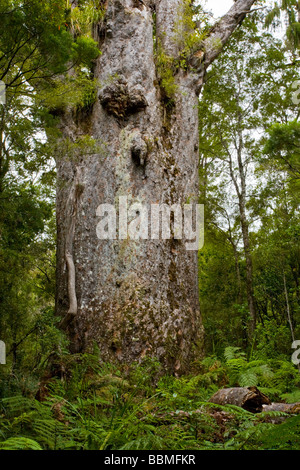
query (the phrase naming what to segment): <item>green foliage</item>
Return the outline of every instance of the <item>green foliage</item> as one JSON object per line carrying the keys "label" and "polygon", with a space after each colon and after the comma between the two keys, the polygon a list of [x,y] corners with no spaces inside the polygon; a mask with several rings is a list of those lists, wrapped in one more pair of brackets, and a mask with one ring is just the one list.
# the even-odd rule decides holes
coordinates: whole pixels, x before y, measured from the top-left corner
{"label": "green foliage", "polygon": [[[17,389],[34,391],[38,383],[39,375],[57,348],[64,350],[66,342],[58,328],[59,319],[54,317],[55,275],[55,163],[53,157],[58,155],[64,145],[58,140],[61,136],[57,127],[59,114],[68,108],[78,113],[88,113],[96,98],[96,83],[92,76],[93,65],[100,52],[97,45],[91,36],[92,24],[103,14],[99,3],[94,13],[91,2],[79,2],[77,19],[71,25],[68,6],[64,0],[40,2],[36,1],[0,0],[1,27],[0,36],[0,76],[6,85],[6,105],[0,105],[0,200],[1,204],[0,229],[0,331],[7,348],[7,365],[0,370],[0,396],[12,393]],[[74,150],[74,159],[80,151],[88,154],[98,148],[94,140],[83,135],[79,141],[69,145],[69,150]],[[79,28],[75,34],[75,22]]]}
{"label": "green foliage", "polygon": [[275,425],[268,422],[259,422],[263,419],[271,420],[275,418],[284,418],[285,414],[280,412],[270,412],[268,413],[262,413],[262,416],[258,416],[251,421],[253,422],[244,429],[240,430],[224,447],[228,450],[252,450],[256,449],[263,450],[295,450],[299,449],[299,431],[300,417],[298,416],[289,419],[280,424]]}
{"label": "green foliage", "polygon": [[176,66],[174,58],[166,54],[159,39],[157,39],[156,46],[156,52],[155,57],[157,70],[159,81],[160,86],[169,102],[172,103],[172,99],[177,89],[174,75],[175,75]]}
{"label": "green foliage", "polygon": [[298,389],[295,390],[289,393],[286,393],[282,394],[282,399],[287,403],[295,403],[300,402],[300,390]]}
{"label": "green foliage", "polygon": [[268,131],[268,139],[265,144],[264,149],[264,153],[267,157],[265,158],[272,158],[278,165],[279,169],[287,171],[291,176],[293,178],[300,179],[300,123],[295,120],[284,124],[278,123],[273,124]]}
{"label": "green foliage", "polygon": [[76,36],[81,36],[89,37],[91,33],[91,29],[92,25],[100,21],[104,18],[105,11],[101,0],[82,0],[78,2],[78,6],[71,8],[69,0],[67,0],[66,10],[67,12],[67,21],[69,26]]}
{"label": "green foliage", "polygon": [[0,9],[2,20],[2,27],[0,35],[0,78],[5,81],[7,87],[15,89],[25,83],[35,86],[40,82],[55,75],[64,73],[72,66],[91,66],[92,61],[100,54],[95,42],[87,35],[74,38],[68,29],[64,0],[59,0],[54,3],[49,0],[42,3],[36,0],[26,2],[7,0],[1,0]]}
{"label": "green foliage", "polygon": [[287,360],[277,359],[268,359],[265,357],[262,359],[254,358],[248,361],[244,352],[239,347],[227,347],[224,352],[226,374],[227,374],[229,386],[236,386],[245,387],[256,386],[273,400],[281,400],[286,398],[285,392],[293,390],[296,392],[300,382],[299,372],[293,364]]}
{"label": "green foliage", "polygon": [[287,45],[289,49],[295,50],[299,49],[300,45],[300,35],[299,12],[299,4],[298,0],[281,0],[280,4],[276,1],[268,12],[265,19],[265,26],[268,27],[272,26],[275,27],[279,26],[280,20],[283,16],[286,21],[288,25],[286,31]]}
{"label": "green foliage", "polygon": [[[49,379],[42,389],[41,401],[20,393],[1,399],[0,422],[0,449],[97,450],[137,450],[250,449],[297,448],[299,437],[299,417],[293,417],[280,424],[272,424],[272,420],[288,418],[283,412],[266,412],[255,415],[238,407],[229,405],[223,406],[210,404],[209,398],[226,380],[225,370],[230,376],[235,368],[231,362],[240,358],[245,362],[238,370],[246,370],[246,361],[238,347],[225,350],[226,362],[223,364],[213,356],[196,365],[193,375],[178,378],[162,374],[161,365],[148,357],[141,363],[121,368],[101,361],[96,347],[94,353],[77,355],[61,354],[60,359],[61,377]],[[251,361],[247,364],[249,370],[262,366]],[[280,432],[284,433],[284,439],[280,440]]]}
{"label": "green foliage", "polygon": [[92,38],[88,37],[83,37],[79,36],[73,44],[72,48],[76,63],[81,65],[85,67],[91,68],[96,58],[99,56],[100,52],[95,42]]}
{"label": "green foliage", "polygon": [[57,79],[52,81],[52,83],[45,88],[41,89],[37,97],[37,102],[42,106],[50,110],[50,112],[57,113],[61,113],[67,109],[88,109],[93,105],[96,100],[97,80],[91,79],[84,73],[79,73],[74,77],[66,77],[63,79]]}
{"label": "green foliage", "polygon": [[[254,15],[254,19],[248,19],[234,34],[221,56],[208,73],[199,110],[201,151],[200,156],[201,200],[205,205],[206,230],[204,247],[199,254],[199,284],[202,312],[206,335],[207,350],[219,357],[226,346],[234,344],[252,357],[254,352],[262,360],[274,358],[286,360],[290,353],[292,338],[299,334],[299,176],[298,127],[299,107],[292,99],[298,72],[297,67],[290,63],[283,43],[261,30],[262,17]],[[253,294],[258,323],[254,341],[248,339],[249,305],[247,291],[249,287],[249,259],[251,259]],[[247,371],[244,383],[256,382],[255,371]],[[248,231],[248,250],[245,249],[245,235]],[[242,214],[246,223],[242,228]]]}
{"label": "green foliage", "polygon": [[[187,70],[188,66],[188,60],[192,54],[200,48],[206,35],[208,24],[208,17],[200,5],[196,6],[189,0],[183,0],[178,7],[176,14],[176,20],[174,26],[173,37],[172,39],[178,52],[175,56],[168,55],[163,48],[162,41],[158,38],[154,37],[155,55],[155,59],[159,82],[160,87],[164,94],[163,98],[166,98],[169,106],[172,106],[172,100],[178,88],[175,77],[177,72],[181,69]],[[202,28],[196,27],[200,25]]]}
{"label": "green foliage", "polygon": [[187,60],[192,54],[200,49],[206,36],[209,23],[209,17],[203,10],[201,5],[196,5],[189,0],[183,0],[180,4],[177,11],[176,20],[174,26],[173,40],[179,50],[179,64],[180,68],[185,69],[187,68]]}
{"label": "green foliage", "polygon": [[2,0],[0,6],[2,25],[0,37],[0,48],[1,52],[0,69],[1,79],[6,81],[7,87],[22,83],[24,77],[29,83],[40,76],[53,73],[60,73],[64,70],[66,61],[70,58],[72,39],[64,27],[64,2],[61,0],[55,3],[47,0],[42,4],[35,0],[28,2]]}
{"label": "green foliage", "polygon": [[[94,63],[100,52],[91,37],[92,25],[104,19],[104,4],[97,0],[79,0],[76,8],[70,8],[70,1],[38,1],[0,0],[2,27],[0,33],[0,75],[7,85],[7,105],[0,107],[0,330],[7,347],[7,365],[0,368],[0,450],[7,450],[100,450],[281,449],[299,449],[299,417],[277,412],[252,414],[238,407],[213,405],[209,400],[219,388],[234,386],[257,386],[274,401],[299,402],[300,373],[290,360],[291,328],[287,316],[287,303],[290,308],[292,329],[299,335],[299,212],[298,208],[299,140],[298,107],[292,103],[293,84],[299,73],[287,61],[286,48],[269,34],[261,33],[259,23],[249,20],[238,30],[216,65],[210,69],[199,110],[202,155],[200,172],[207,219],[206,245],[199,255],[201,305],[206,333],[207,358],[194,362],[192,375],[178,377],[166,375],[158,361],[150,357],[123,367],[103,362],[96,347],[93,353],[69,355],[67,340],[59,328],[60,319],[54,315],[55,266],[54,154],[58,160],[62,154],[73,160],[95,153],[106,159],[106,144],[84,134],[74,141],[62,138],[56,127],[60,114],[68,110],[75,116],[88,115],[96,99],[97,82],[93,78]],[[155,57],[159,83],[165,108],[172,109],[177,91],[176,74],[180,71],[188,72],[188,58],[202,47],[209,21],[202,9],[184,0],[177,13],[173,39],[179,55],[172,57],[165,52],[160,41],[155,38]],[[233,140],[242,134],[243,156],[250,169],[251,190],[245,207],[251,223],[258,220],[258,228],[250,232],[254,274],[254,290],[259,319],[252,343],[247,338],[246,264],[240,245],[241,236],[240,219],[228,188],[228,151],[238,146],[241,141]],[[290,0],[274,6],[265,23],[271,24],[283,9],[289,14],[288,38],[294,55],[299,39],[299,23],[295,22],[296,1]],[[286,293],[283,287],[283,275],[287,286]],[[238,165],[231,170],[237,175]]]}
{"label": "green foliage", "polygon": [[299,450],[300,440],[300,416],[296,416],[292,418],[281,424],[276,427],[269,426],[266,432],[262,432],[260,439],[260,444],[262,449],[277,450]]}
{"label": "green foliage", "polygon": [[263,325],[258,323],[256,330],[255,339],[256,337],[256,349],[255,353],[257,357],[261,357],[263,358],[284,360],[289,354],[291,350],[290,347],[290,332],[288,327],[286,324],[278,325],[278,323],[273,320],[266,320]]}
{"label": "green foliage", "polygon": [[0,449],[3,450],[42,450],[42,447],[35,441],[34,440],[22,437],[18,437],[14,438],[10,438],[0,444]]}

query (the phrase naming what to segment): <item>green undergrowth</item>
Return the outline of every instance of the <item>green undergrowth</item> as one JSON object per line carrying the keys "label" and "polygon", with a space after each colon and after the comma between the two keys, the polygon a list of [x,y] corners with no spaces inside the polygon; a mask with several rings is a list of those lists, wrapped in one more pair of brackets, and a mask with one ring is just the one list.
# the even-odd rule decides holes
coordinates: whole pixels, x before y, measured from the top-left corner
{"label": "green undergrowth", "polygon": [[152,359],[146,359],[141,363],[123,367],[101,362],[97,353],[60,357],[61,367],[59,376],[41,381],[31,380],[21,381],[18,376],[18,383],[24,384],[18,390],[11,371],[9,377],[2,372],[0,386],[2,397],[0,403],[0,449],[65,450],[71,449],[84,450],[138,450],[257,449],[299,449],[299,438],[300,416],[288,416],[281,412],[273,412],[253,414],[235,406],[218,406],[209,402],[210,397],[220,388],[228,386],[257,386],[273,398],[288,402],[292,398],[299,399],[299,374],[297,368],[286,361],[269,362],[265,364],[258,360],[247,361],[238,348],[226,348],[223,359],[209,357],[194,364],[194,371],[190,375],[175,377],[164,373],[160,364]]}

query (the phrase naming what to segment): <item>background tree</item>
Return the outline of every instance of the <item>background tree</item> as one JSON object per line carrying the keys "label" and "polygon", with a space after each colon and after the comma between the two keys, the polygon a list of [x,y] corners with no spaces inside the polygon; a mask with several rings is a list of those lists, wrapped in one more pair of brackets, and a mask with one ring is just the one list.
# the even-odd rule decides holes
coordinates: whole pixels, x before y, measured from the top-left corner
{"label": "background tree", "polygon": [[[66,73],[70,65],[85,66],[98,52],[96,45],[90,38],[73,39],[67,23],[64,1],[54,2],[16,1],[4,0],[0,2],[1,25],[0,38],[0,76],[6,87],[6,103],[0,106],[0,202],[1,206],[0,225],[0,338],[6,342],[8,363],[12,363],[13,373],[7,383],[13,382],[20,372],[22,378],[27,370],[38,376],[38,369],[52,352],[57,350],[57,345],[45,339],[45,332],[58,341],[62,339],[54,317],[55,279],[55,165],[53,154],[58,136],[55,117],[48,112],[55,101],[72,97],[72,102],[79,106],[83,101],[82,82],[88,79],[82,77],[74,84],[64,82],[57,91],[55,85],[59,76]],[[86,95],[91,88],[87,88]]]}
{"label": "background tree", "polygon": [[[246,21],[241,29],[237,31],[221,57],[208,74],[202,102],[204,106],[200,110],[200,136],[206,140],[202,160],[210,163],[203,169],[205,181],[209,181],[205,191],[208,210],[209,236],[217,230],[222,230],[232,246],[232,254],[236,266],[237,254],[239,261],[235,284],[239,287],[242,279],[242,299],[244,299],[245,286],[248,292],[248,315],[252,311],[249,299],[249,277],[251,278],[251,294],[259,323],[271,318],[278,306],[274,290],[270,296],[266,285],[270,280],[266,270],[272,271],[280,293],[282,309],[277,318],[279,324],[286,324],[290,327],[286,310],[289,303],[284,294],[283,260],[288,254],[280,256],[275,250],[274,237],[278,240],[277,251],[283,242],[288,244],[293,263],[297,263],[297,243],[294,231],[287,228],[297,223],[297,180],[295,176],[297,155],[296,121],[283,125],[291,118],[297,118],[300,108],[292,101],[293,84],[297,77],[297,69],[290,66],[284,43],[276,40],[261,30],[262,21],[257,18],[258,23]],[[215,304],[216,295],[214,290],[200,294],[202,301],[212,324],[209,303]],[[245,306],[242,301],[237,304],[231,300],[231,315],[235,316],[238,309],[240,321],[245,325]],[[211,277],[200,253],[200,292],[202,279]],[[235,326],[237,345],[244,336]],[[245,218],[250,232],[246,228],[246,251],[245,246],[245,232],[242,228]],[[266,280],[262,280],[261,269],[264,259]],[[247,268],[246,257],[251,259],[251,277]],[[248,42],[248,53],[244,54],[243,40]],[[242,254],[240,240],[244,241]],[[270,253],[270,258],[266,261],[266,253]],[[217,244],[214,248],[220,252],[220,248]],[[254,332],[254,324],[252,320],[252,336]],[[266,227],[271,222],[272,228]],[[275,276],[274,263],[277,267]]]}

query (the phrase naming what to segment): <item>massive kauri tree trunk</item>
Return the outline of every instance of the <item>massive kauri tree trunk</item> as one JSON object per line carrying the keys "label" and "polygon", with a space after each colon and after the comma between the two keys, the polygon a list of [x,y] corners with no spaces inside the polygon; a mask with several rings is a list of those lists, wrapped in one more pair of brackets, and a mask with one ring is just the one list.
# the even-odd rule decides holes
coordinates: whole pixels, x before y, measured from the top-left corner
{"label": "massive kauri tree trunk", "polygon": [[180,0],[107,0],[105,21],[94,30],[101,52],[94,74],[99,81],[98,98],[90,114],[80,115],[70,111],[64,114],[61,125],[65,137],[74,141],[81,135],[88,134],[102,143],[98,153],[74,158],[61,156],[58,160],[57,209],[58,238],[57,261],[57,312],[63,319],[62,324],[70,336],[72,352],[88,350],[95,340],[104,358],[131,362],[147,355],[155,356],[171,370],[178,373],[186,370],[201,348],[202,330],[198,296],[197,251],[188,251],[183,240],[128,240],[99,240],[95,229],[99,221],[96,212],[99,204],[117,204],[119,196],[127,196],[129,204],[137,202],[148,205],[152,203],[183,204],[193,200],[197,202],[199,149],[198,124],[198,98],[207,68],[217,56],[224,44],[249,11],[255,0],[237,0],[232,8],[211,30],[198,51],[193,51],[184,69],[177,68],[174,78],[175,84],[171,107],[167,102],[159,83],[154,50],[154,37],[162,46],[164,53],[176,59],[181,51],[174,37],[174,29],[180,9]]}

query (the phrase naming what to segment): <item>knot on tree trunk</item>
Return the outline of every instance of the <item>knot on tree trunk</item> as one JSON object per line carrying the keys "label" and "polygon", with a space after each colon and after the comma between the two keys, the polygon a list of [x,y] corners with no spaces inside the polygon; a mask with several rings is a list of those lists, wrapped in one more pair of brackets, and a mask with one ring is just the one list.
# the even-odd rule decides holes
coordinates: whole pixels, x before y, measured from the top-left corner
{"label": "knot on tree trunk", "polygon": [[148,106],[147,101],[143,93],[139,88],[131,89],[128,86],[125,80],[120,79],[105,86],[99,93],[99,98],[101,105],[105,108],[107,112],[119,118],[123,118],[127,115],[138,112]]}
{"label": "knot on tree trunk", "polygon": [[134,134],[131,141],[131,152],[132,158],[134,162],[137,166],[141,165],[142,166],[146,165],[145,164],[148,150],[146,141],[145,141],[140,132],[141,131],[138,131],[134,133]]}

